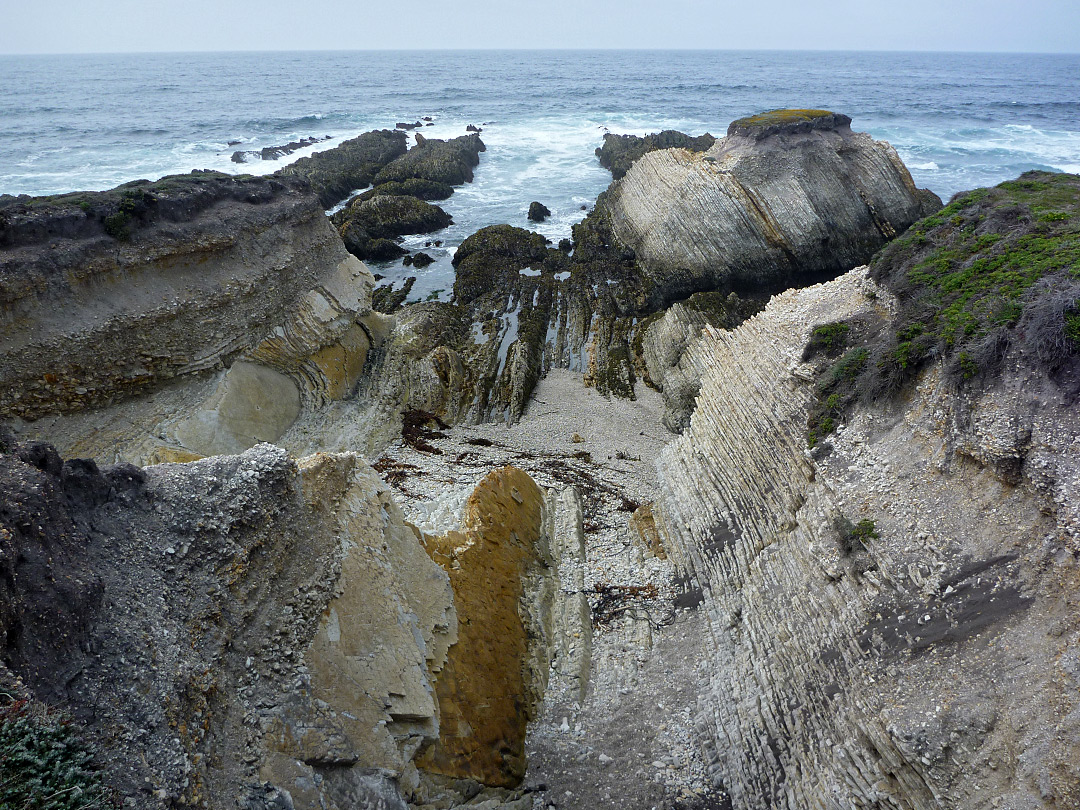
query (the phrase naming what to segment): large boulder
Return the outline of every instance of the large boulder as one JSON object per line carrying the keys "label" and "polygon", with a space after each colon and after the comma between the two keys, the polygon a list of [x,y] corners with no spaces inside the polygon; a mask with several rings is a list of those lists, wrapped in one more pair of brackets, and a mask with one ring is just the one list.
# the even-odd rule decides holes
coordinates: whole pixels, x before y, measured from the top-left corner
{"label": "large boulder", "polygon": [[385,260],[404,255],[406,251],[398,246],[392,239],[408,234],[429,233],[445,227],[452,223],[452,218],[442,208],[411,196],[389,195],[380,195],[365,199],[359,196],[346,208],[334,215],[332,219],[350,252],[361,259]]}
{"label": "large boulder", "polygon": [[940,200],[930,192],[917,188],[892,146],[851,130],[849,117],[824,111],[784,110],[740,120],[730,125],[728,135],[702,154],[679,148],[645,153],[609,190],[602,200],[618,243],[635,251],[649,282],[654,306],[673,301],[700,290],[785,288],[836,275],[862,263],[916,220],[940,208]]}

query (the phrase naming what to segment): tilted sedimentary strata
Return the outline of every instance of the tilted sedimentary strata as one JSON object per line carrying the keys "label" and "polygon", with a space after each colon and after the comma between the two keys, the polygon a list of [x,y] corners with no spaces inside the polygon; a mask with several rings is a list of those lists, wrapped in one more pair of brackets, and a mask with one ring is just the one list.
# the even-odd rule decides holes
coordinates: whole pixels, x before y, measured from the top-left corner
{"label": "tilted sedimentary strata", "polygon": [[940,207],[940,201],[929,191],[918,189],[892,146],[851,130],[849,117],[825,111],[788,110],[731,123],[727,136],[700,153],[675,148],[649,152],[635,162],[623,178],[616,181],[602,199],[616,240],[634,250],[650,284],[649,293],[654,304],[669,303],[699,290],[789,286],[836,274],[868,261],[875,251],[915,221]]}
{"label": "tilted sedimentary strata", "polygon": [[897,808],[1073,807],[1080,798],[1080,696],[1078,585],[1080,581],[1080,420],[1061,389],[1029,358],[1010,354],[1000,379],[984,392],[960,397],[932,367],[903,402],[884,411],[860,407],[815,461],[806,447],[806,417],[814,393],[813,368],[800,360],[811,326],[860,314],[889,318],[889,294],[855,270],[831,283],[777,295],[763,312],[730,333],[706,327],[683,363],[698,368],[703,383],[687,432],[665,450],[659,463],[664,493],[662,522],[674,551],[704,589],[710,627],[711,690],[701,698],[700,730],[712,748],[713,770],[738,808],[876,807]]}

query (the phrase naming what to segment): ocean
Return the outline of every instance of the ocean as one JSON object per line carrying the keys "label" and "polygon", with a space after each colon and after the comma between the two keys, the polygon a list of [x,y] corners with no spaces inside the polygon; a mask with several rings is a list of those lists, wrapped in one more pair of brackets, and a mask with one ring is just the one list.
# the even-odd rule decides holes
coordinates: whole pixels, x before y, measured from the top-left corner
{"label": "ocean", "polygon": [[[443,246],[426,249],[437,262],[420,271],[397,262],[371,268],[390,279],[418,276],[412,298],[447,297],[454,277],[450,261],[455,246],[480,227],[501,222],[532,228],[555,240],[565,237],[611,179],[593,155],[605,132],[641,134],[667,129],[721,136],[734,118],[778,107],[823,107],[850,115],[853,128],[893,143],[917,182],[946,198],[959,191],[1000,182],[1029,169],[1080,172],[1080,55],[813,52],[603,51],[491,51],[391,52],[317,52],[0,56],[0,194],[44,194],[109,188],[123,182],[203,168],[261,174],[362,132],[431,117],[434,125],[422,129],[426,137],[455,137],[469,124],[482,127],[486,147],[474,180],[442,204],[455,223],[439,234],[409,238],[405,246],[418,250],[437,238]],[[277,161],[231,162],[233,152],[328,135],[331,139]],[[524,214],[533,199],[548,205],[554,215],[541,225],[529,225]]]}

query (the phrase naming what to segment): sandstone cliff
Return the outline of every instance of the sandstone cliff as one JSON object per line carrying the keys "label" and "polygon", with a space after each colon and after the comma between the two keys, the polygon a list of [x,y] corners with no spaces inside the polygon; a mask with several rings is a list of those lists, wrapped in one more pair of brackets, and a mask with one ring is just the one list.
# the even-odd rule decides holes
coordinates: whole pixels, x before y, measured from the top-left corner
{"label": "sandstone cliff", "polygon": [[0,351],[5,359],[0,372],[0,415],[27,418],[98,407],[152,391],[171,380],[216,369],[260,345],[274,327],[298,316],[297,308],[313,307],[318,318],[333,304],[301,301],[332,274],[367,274],[345,251],[324,217],[320,205],[302,183],[263,178],[237,178],[197,172],[150,183],[136,183],[108,192],[17,202],[2,208],[4,249],[0,254]]}
{"label": "sandstone cliff", "polygon": [[678,148],[653,151],[640,158],[602,199],[617,241],[635,252],[651,285],[650,298],[654,305],[667,304],[702,289],[781,289],[837,274],[869,260],[875,251],[921,217],[941,206],[931,192],[917,189],[892,146],[851,130],[849,117],[822,111],[781,111],[731,123],[727,135],[701,154]]}
{"label": "sandstone cliff", "polygon": [[675,553],[704,590],[710,628],[711,689],[701,698],[699,727],[712,752],[713,770],[738,808],[875,807],[902,808],[1073,807],[1080,796],[1080,708],[1075,651],[1080,634],[1076,600],[1080,554],[1080,425],[1069,395],[1017,348],[993,385],[962,396],[931,367],[904,399],[889,407],[856,407],[827,447],[811,457],[805,435],[808,409],[815,398],[815,365],[802,365],[802,350],[815,324],[855,318],[889,320],[896,309],[891,296],[857,269],[829,284],[777,295],[763,312],[731,333],[706,327],[684,361],[701,371],[701,390],[687,432],[662,453],[663,527]]}

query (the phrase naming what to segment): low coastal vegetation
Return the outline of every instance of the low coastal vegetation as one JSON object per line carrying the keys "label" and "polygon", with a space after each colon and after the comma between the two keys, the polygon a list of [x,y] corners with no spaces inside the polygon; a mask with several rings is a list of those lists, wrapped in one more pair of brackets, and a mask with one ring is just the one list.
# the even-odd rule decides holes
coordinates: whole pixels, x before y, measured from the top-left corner
{"label": "low coastal vegetation", "polygon": [[808,122],[818,119],[831,117],[835,114],[828,110],[816,109],[781,109],[764,112],[733,121],[730,127],[739,128],[747,128],[770,127],[801,122]]}
{"label": "low coastal vegetation", "polygon": [[76,727],[60,712],[48,708],[39,702],[23,699],[10,700],[7,693],[0,693],[0,700],[6,701],[0,707],[0,807],[9,810],[86,810],[115,806],[102,784],[101,774],[93,766],[93,756],[75,731]]}
{"label": "low coastal vegetation", "polygon": [[[993,380],[1008,352],[1019,351],[1056,379],[1074,378],[1080,352],[1080,176],[1030,171],[1013,181],[956,196],[943,210],[914,224],[907,232],[880,251],[871,262],[870,276],[895,294],[900,308],[888,328],[824,367],[817,378],[817,398],[809,417],[808,440],[811,448],[835,428],[837,421],[855,400],[872,401],[890,398],[901,392],[929,363],[940,363],[947,380],[958,388],[985,386]],[[803,359],[834,349],[850,330],[840,323],[815,328]]]}

